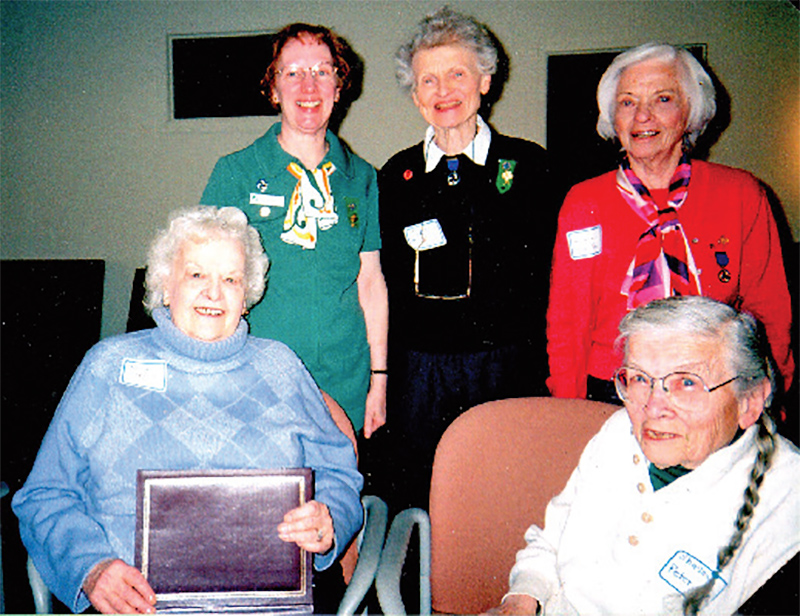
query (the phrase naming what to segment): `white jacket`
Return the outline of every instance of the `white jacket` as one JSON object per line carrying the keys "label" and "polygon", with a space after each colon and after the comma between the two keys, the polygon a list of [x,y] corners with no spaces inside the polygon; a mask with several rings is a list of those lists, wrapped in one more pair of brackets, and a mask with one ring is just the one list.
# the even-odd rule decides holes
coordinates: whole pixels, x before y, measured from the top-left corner
{"label": "white jacket", "polygon": [[[638,615],[682,613],[683,590],[703,583],[716,566],[716,552],[729,541],[756,453],[754,425],[732,444],[714,453],[698,468],[655,493],[649,480],[648,463],[632,434],[631,422],[623,409],[611,417],[587,446],[564,491],[548,504],[544,531],[532,525],[524,535],[528,546],[520,551],[510,576],[510,594],[526,594],[537,598],[546,614],[588,614]],[[773,463],[759,490],[760,500],[742,544],[731,563],[725,568],[701,614],[731,614],[800,549],[800,453],[794,445],[779,436]]]}

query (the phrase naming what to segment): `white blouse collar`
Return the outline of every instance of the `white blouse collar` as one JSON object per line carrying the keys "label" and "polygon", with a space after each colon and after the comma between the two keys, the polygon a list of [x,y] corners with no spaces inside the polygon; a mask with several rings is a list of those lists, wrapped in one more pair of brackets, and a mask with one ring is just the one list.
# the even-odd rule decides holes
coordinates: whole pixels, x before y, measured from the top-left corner
{"label": "white blouse collar", "polygon": [[[491,131],[486,123],[479,114],[477,117],[477,133],[475,137],[460,153],[465,155],[477,164],[481,166],[485,165],[488,155],[491,139]],[[426,162],[425,172],[427,173],[435,169],[441,159],[445,154],[435,143],[435,132],[433,126],[429,126],[426,132],[424,143],[424,154]]]}

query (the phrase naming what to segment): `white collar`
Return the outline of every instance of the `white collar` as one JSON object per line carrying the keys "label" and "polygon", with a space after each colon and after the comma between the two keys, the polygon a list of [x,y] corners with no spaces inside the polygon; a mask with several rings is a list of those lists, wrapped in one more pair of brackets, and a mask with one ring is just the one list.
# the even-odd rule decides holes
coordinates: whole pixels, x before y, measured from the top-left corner
{"label": "white collar", "polygon": [[[465,155],[478,165],[485,165],[488,155],[491,139],[491,130],[479,114],[477,117],[477,133],[475,137],[460,153]],[[424,143],[424,154],[426,162],[426,173],[430,172],[435,169],[441,159],[445,154],[438,146],[435,142],[435,132],[433,126],[429,126],[426,132]]]}

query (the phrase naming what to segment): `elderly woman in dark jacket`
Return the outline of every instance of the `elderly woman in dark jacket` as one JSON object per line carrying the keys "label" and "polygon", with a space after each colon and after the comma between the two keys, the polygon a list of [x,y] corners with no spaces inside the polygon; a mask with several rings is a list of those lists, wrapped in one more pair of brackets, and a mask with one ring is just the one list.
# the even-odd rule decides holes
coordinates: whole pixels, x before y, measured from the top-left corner
{"label": "elderly woman in dark jacket", "polygon": [[472,18],[444,8],[423,19],[411,40],[396,53],[398,80],[429,125],[423,141],[393,156],[379,172],[383,266],[390,297],[388,425],[399,439],[407,465],[403,473],[416,485],[405,503],[426,507],[431,464],[436,444],[447,426],[467,408],[494,399],[537,394],[544,391],[546,361],[542,334],[547,293],[554,214],[547,196],[549,179],[545,151],[534,143],[497,134],[479,114],[483,99],[489,92],[498,63],[498,50],[486,28]]}

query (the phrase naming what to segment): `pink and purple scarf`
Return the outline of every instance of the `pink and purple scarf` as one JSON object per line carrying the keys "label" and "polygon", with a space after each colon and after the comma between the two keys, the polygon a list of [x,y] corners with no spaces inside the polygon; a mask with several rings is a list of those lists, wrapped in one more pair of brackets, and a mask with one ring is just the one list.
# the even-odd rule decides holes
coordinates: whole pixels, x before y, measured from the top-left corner
{"label": "pink and purple scarf", "polygon": [[667,206],[660,211],[648,190],[630,167],[630,163],[625,159],[617,172],[617,186],[622,196],[636,214],[649,225],[648,230],[640,236],[637,247],[620,292],[628,297],[627,308],[631,310],[650,301],[676,295],[702,295],[699,277],[687,239],[678,218],[678,213],[688,194],[688,188],[691,176],[691,164],[688,157],[684,154],[670,182]]}

